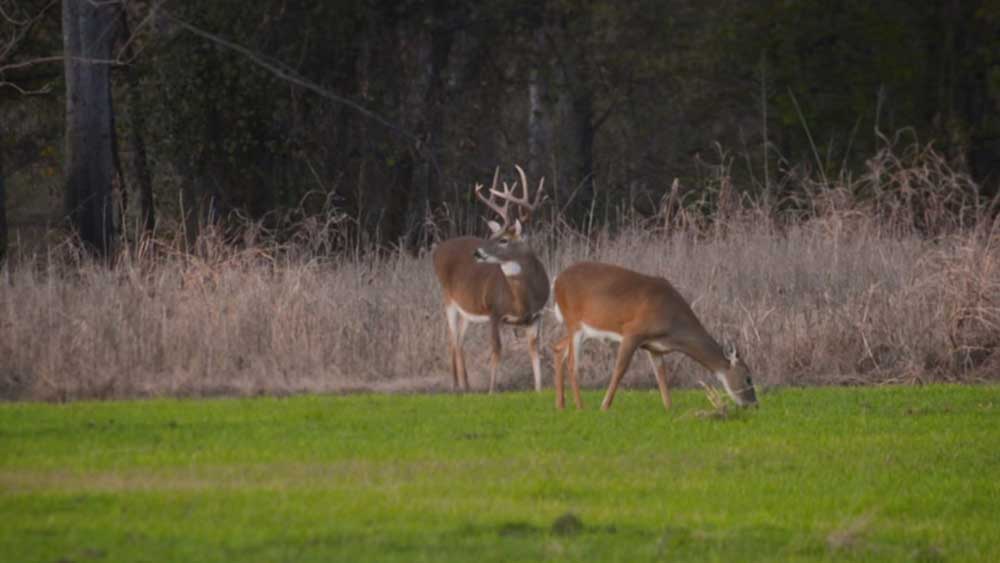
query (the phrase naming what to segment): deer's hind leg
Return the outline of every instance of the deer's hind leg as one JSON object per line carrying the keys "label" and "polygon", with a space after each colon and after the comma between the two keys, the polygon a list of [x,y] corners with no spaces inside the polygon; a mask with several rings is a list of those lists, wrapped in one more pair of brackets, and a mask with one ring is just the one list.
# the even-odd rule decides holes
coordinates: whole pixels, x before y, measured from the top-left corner
{"label": "deer's hind leg", "polygon": [[582,410],[583,406],[578,381],[578,371],[581,347],[584,339],[583,331],[578,329],[567,335],[568,343],[568,349],[569,377],[573,392],[575,405],[578,410]]}
{"label": "deer's hind leg", "polygon": [[565,404],[564,391],[564,374],[563,369],[569,354],[569,343],[572,337],[568,335],[553,345],[554,375],[555,399],[555,407],[560,410],[564,408]]}

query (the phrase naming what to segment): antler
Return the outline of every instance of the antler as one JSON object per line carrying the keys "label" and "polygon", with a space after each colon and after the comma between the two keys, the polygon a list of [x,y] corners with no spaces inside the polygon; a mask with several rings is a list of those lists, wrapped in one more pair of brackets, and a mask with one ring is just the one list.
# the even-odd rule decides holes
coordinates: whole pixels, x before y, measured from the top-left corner
{"label": "antler", "polygon": [[529,197],[526,174],[523,169],[518,165],[515,166],[520,178],[523,194],[521,198],[513,198],[513,188],[509,189],[505,185],[505,190],[509,195],[504,194],[505,199],[518,205],[520,209],[519,218],[523,224],[529,221],[533,212],[548,198],[544,194],[544,176],[540,181],[533,202]]}
{"label": "antler", "polygon": [[506,229],[509,225],[509,200],[503,202],[503,206],[500,206],[499,201],[494,201],[494,194],[501,195],[496,190],[499,174],[499,167],[496,167],[492,185],[489,190],[490,194],[489,198],[485,197],[482,192],[484,186],[480,183],[475,184],[475,193],[478,198],[491,209],[499,215],[502,221],[501,229]]}
{"label": "antler", "polygon": [[537,191],[533,200],[529,197],[526,174],[520,166],[514,165],[519,175],[523,194],[519,197],[515,195],[514,191],[517,187],[517,181],[512,186],[503,181],[503,191],[496,189],[499,176],[499,166],[495,172],[492,185],[489,190],[489,199],[482,194],[483,185],[477,183],[474,188],[478,198],[491,209],[499,215],[502,220],[501,230],[510,226],[509,210],[511,202],[519,208],[519,222],[527,223],[533,213],[547,198],[544,194],[544,177],[539,183]]}

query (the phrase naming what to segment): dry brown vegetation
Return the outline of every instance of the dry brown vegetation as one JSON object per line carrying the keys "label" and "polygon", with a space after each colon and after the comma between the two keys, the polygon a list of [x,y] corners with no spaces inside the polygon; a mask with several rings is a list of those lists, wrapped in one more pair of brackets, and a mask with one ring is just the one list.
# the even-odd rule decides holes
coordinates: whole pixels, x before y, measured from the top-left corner
{"label": "dry brown vegetation", "polygon": [[[737,342],[761,385],[995,380],[1000,373],[1000,223],[989,203],[976,199],[975,186],[927,148],[915,147],[898,154],[888,150],[871,159],[866,174],[825,179],[798,171],[787,172],[780,186],[753,200],[736,195],[724,161],[701,202],[683,202],[676,189],[667,194],[656,217],[625,216],[624,226],[581,234],[557,224],[537,228],[536,246],[551,275],[581,258],[601,260],[668,277],[686,297],[712,333]],[[0,397],[51,400],[168,395],[271,394],[357,390],[396,391],[438,391],[450,389],[444,317],[428,255],[329,253],[312,235],[279,244],[252,233],[239,245],[225,244],[207,234],[192,253],[163,240],[147,240],[121,251],[113,268],[80,260],[76,246],[67,243],[0,269]],[[530,389],[531,371],[525,346],[505,328],[505,358],[499,378],[501,389]],[[489,349],[482,326],[473,326],[465,344],[472,386],[482,390],[486,382]],[[586,345],[582,373],[584,385],[604,386],[614,357],[606,345]],[[704,378],[703,369],[678,356],[671,370],[672,385],[690,385]],[[652,385],[647,365],[637,362],[625,384]],[[543,326],[543,342],[550,344],[562,333],[550,315]],[[542,365],[549,385],[552,369],[547,346]],[[316,229],[337,229],[341,224],[331,219]],[[711,221],[700,210],[713,209]]]}

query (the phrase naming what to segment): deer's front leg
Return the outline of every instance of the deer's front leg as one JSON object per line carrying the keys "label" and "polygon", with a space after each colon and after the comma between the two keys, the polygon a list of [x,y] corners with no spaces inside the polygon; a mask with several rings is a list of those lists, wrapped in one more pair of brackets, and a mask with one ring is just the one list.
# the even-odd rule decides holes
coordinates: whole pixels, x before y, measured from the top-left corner
{"label": "deer's front leg", "polygon": [[529,350],[536,392],[541,392],[542,388],[542,378],[538,345],[540,335],[542,319],[540,315],[537,320],[528,328]]}
{"label": "deer's front leg", "polygon": [[491,364],[489,391],[491,395],[495,389],[497,370],[500,362],[501,348],[502,350],[500,335],[500,318],[493,315],[490,319]]}
{"label": "deer's front leg", "polygon": [[653,368],[655,377],[657,382],[663,405],[665,410],[669,410],[671,403],[666,378],[666,363],[665,356],[661,355],[658,356],[652,352],[647,350],[647,354],[650,362]]}
{"label": "deer's front leg", "polygon": [[460,387],[459,365],[461,361],[459,328],[460,316],[457,307],[451,304],[446,304],[445,309],[448,331],[448,343],[450,360],[453,379],[453,391],[458,391]]}
{"label": "deer's front leg", "polygon": [[609,409],[613,401],[616,390],[620,382],[628,368],[635,350],[638,346],[639,340],[634,337],[626,336],[620,344],[616,364],[610,384],[600,409],[605,410]]}

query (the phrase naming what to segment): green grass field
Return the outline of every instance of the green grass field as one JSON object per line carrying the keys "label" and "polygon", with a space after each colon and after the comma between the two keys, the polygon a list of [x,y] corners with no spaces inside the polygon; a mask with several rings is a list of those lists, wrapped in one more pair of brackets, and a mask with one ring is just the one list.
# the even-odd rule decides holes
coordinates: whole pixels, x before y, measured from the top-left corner
{"label": "green grass field", "polygon": [[719,420],[694,415],[708,406],[701,392],[676,392],[674,410],[664,415],[655,392],[623,391],[610,412],[598,412],[599,393],[585,394],[588,410],[555,412],[551,392],[461,396],[307,396],[284,399],[172,400],[96,403],[0,404],[0,559],[13,562],[154,561],[393,561],[648,560],[741,561],[809,560],[1000,561],[1000,386],[931,386],[927,387],[778,389],[763,396],[761,408]]}

